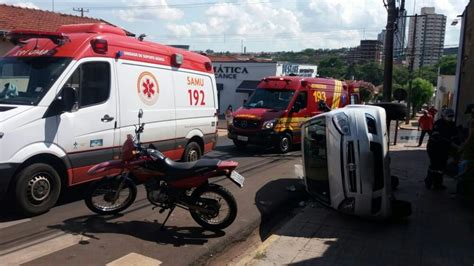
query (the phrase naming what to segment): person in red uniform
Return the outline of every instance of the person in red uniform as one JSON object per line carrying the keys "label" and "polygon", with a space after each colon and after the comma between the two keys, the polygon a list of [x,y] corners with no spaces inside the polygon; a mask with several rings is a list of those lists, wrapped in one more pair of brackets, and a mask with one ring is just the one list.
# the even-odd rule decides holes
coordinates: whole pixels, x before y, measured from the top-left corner
{"label": "person in red uniform", "polygon": [[428,110],[429,116],[430,114],[433,119],[434,119],[436,115],[436,113],[439,111],[433,106],[435,105],[431,105],[431,106]]}
{"label": "person in red uniform", "polygon": [[421,127],[421,135],[419,139],[419,142],[418,147],[422,145],[424,137],[427,133],[430,137],[433,127],[433,116],[432,116],[425,110],[423,110],[423,114],[419,119],[418,130],[419,132]]}

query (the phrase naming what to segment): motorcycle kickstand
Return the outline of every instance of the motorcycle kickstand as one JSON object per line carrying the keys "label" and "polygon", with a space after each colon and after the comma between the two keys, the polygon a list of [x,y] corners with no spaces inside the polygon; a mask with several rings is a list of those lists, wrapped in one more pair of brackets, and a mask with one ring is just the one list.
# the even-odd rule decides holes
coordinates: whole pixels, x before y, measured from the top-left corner
{"label": "motorcycle kickstand", "polygon": [[169,218],[171,214],[174,210],[176,206],[172,206],[174,207],[170,208],[170,210],[167,216],[163,222],[161,228],[160,226],[160,231],[163,231],[165,224]]}

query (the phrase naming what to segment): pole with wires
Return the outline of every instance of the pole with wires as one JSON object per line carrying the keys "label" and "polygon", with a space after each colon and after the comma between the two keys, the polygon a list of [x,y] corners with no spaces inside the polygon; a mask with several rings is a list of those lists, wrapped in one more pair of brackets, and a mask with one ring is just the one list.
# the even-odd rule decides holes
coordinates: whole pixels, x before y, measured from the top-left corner
{"label": "pole with wires", "polygon": [[393,61],[393,45],[394,35],[395,23],[397,16],[397,12],[395,2],[395,0],[389,0],[386,6],[388,14],[387,20],[385,41],[384,48],[385,52],[384,73],[383,94],[383,98],[384,102],[391,102],[392,88]]}

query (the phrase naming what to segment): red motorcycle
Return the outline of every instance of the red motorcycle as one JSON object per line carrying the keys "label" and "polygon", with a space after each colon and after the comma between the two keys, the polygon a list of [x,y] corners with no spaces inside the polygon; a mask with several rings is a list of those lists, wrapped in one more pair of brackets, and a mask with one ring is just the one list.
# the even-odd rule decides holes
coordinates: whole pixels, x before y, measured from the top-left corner
{"label": "red motorcycle", "polygon": [[240,187],[243,187],[244,178],[234,170],[239,164],[233,161],[223,161],[216,159],[202,159],[192,162],[176,162],[166,157],[160,152],[152,147],[144,148],[140,141],[140,135],[143,131],[145,124],[140,122],[144,112],[140,109],[138,117],[139,122],[135,129],[136,139],[129,134],[122,148],[122,159],[103,162],[89,169],[88,173],[92,175],[112,170],[120,174],[105,177],[93,183],[85,196],[85,203],[91,211],[103,215],[116,214],[128,208],[136,198],[137,192],[136,183],[144,183],[148,201],[160,209],[160,213],[170,210],[162,225],[162,228],[176,207],[188,210],[195,221],[204,228],[212,230],[218,230],[226,228],[235,220],[237,213],[237,204],[232,194],[225,188],[216,184],[209,183],[209,178],[220,176],[226,176]]}

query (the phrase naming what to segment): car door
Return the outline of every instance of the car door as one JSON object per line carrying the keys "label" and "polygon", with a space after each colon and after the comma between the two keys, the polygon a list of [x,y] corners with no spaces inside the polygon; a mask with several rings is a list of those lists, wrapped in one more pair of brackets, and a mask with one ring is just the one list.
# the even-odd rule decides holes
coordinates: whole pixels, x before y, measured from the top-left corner
{"label": "car door", "polygon": [[299,107],[296,112],[292,114],[293,118],[292,120],[296,121],[297,123],[294,128],[293,137],[293,143],[299,143],[301,139],[301,125],[310,115],[309,109],[308,106],[308,92],[306,91],[299,91],[297,96],[293,105]]}
{"label": "car door", "polygon": [[115,83],[112,77],[113,69],[113,65],[111,61],[107,59],[87,59],[78,63],[76,68],[72,72],[63,87],[72,87],[77,90],[78,97],[77,108],[71,112],[64,113],[59,116],[58,127],[58,144],[66,151],[72,168],[69,173],[72,178],[71,183],[79,183],[84,182],[94,177],[87,175],[87,170],[92,166],[100,162],[111,160],[114,154],[116,122],[117,114]]}

